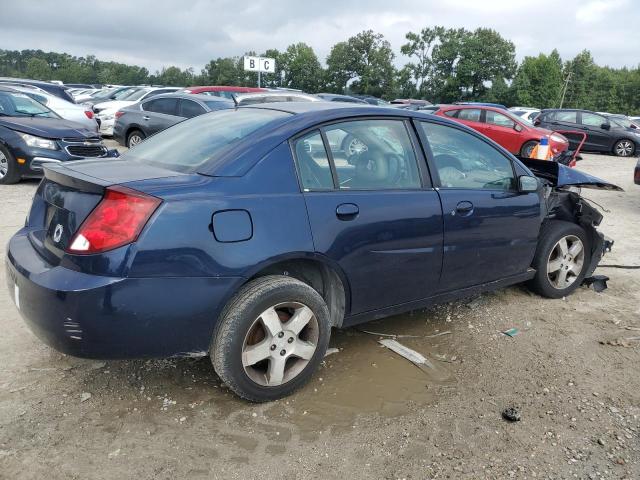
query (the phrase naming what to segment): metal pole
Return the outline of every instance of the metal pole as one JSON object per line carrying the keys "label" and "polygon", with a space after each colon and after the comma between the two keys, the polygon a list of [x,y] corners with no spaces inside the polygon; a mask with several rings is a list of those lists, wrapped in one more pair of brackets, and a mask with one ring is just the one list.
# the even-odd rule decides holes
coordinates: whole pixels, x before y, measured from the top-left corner
{"label": "metal pole", "polygon": [[258,70],[258,88],[261,88],[261,70]]}
{"label": "metal pole", "polygon": [[572,73],[573,72],[568,72],[568,73],[567,77],[565,81],[565,85],[564,85],[561,99],[560,103],[559,108],[562,108],[566,92]]}

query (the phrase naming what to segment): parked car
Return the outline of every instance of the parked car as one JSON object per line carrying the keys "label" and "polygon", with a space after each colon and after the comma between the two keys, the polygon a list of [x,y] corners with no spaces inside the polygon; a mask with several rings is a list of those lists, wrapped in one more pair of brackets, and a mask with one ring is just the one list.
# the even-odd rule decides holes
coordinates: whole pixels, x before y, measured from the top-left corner
{"label": "parked car", "polygon": [[389,102],[379,98],[369,95],[352,94],[353,97],[358,98],[372,105],[381,106],[390,106]]}
{"label": "parked car", "polygon": [[[44,342],[67,354],[96,358],[118,358],[210,355],[216,372],[235,393],[254,402],[281,398],[305,384],[324,358],[332,327],[342,327],[526,281],[537,294],[556,299],[572,293],[595,268],[610,244],[596,228],[603,216],[568,186],[619,189],[612,184],[552,162],[532,161],[534,172],[493,141],[454,121],[418,112],[326,102],[293,102],[222,110],[186,120],[144,141],[107,166],[103,162],[85,161],[47,167],[26,223],[8,242],[6,262],[8,290],[27,324]],[[338,146],[330,150],[310,148],[337,130],[357,138],[365,147],[350,163]]]}
{"label": "parked car", "polygon": [[81,124],[90,130],[98,132],[98,125],[92,110],[89,106],[72,103],[43,91],[36,87],[12,86],[17,91],[24,93],[34,100],[46,106],[62,118],[68,120]]}
{"label": "parked car", "polygon": [[395,99],[390,102],[390,105],[394,107],[409,106],[427,106],[432,104],[426,100],[416,99]]}
{"label": "parked car", "polygon": [[221,86],[191,86],[180,91],[183,93],[198,94],[202,94],[226,98],[233,100],[236,95],[243,93],[261,93],[268,92],[267,89],[251,87]]}
{"label": "parked car", "polygon": [[18,182],[21,178],[42,176],[43,165],[68,161],[88,157],[104,157],[110,154],[95,132],[78,123],[63,119],[44,105],[34,100],[24,93],[11,88],[0,85],[0,184],[9,184]]}
{"label": "parked car", "polygon": [[129,94],[122,97],[120,99],[94,104],[93,109],[99,124],[99,131],[101,135],[108,136],[112,136],[115,119],[115,113],[119,110],[123,108],[161,94],[175,92],[181,89],[175,87],[143,87],[132,91]]}
{"label": "parked car", "polygon": [[367,104],[367,102],[365,101],[351,96],[328,93],[319,93],[315,95],[326,101],[338,102],[342,102],[362,104]]}
{"label": "parked car", "polygon": [[[587,110],[569,109],[545,109],[536,119],[534,124],[541,127],[557,130],[575,130],[586,133],[587,137],[582,149],[588,151],[607,153],[612,153],[617,156],[626,157],[635,155],[640,149],[640,132],[620,126],[606,117]],[[580,142],[580,138],[567,134],[572,150]]]}
{"label": "parked car", "polygon": [[281,91],[272,91],[261,93],[256,93],[238,94],[233,98],[238,106],[243,106],[264,103],[297,102],[322,102],[325,101],[316,96],[292,91]]}
{"label": "parked car", "polygon": [[0,77],[0,84],[18,84],[35,86],[51,94],[70,102],[74,103],[74,98],[68,91],[68,87],[60,84],[35,80],[6,77]]}
{"label": "parked car", "polygon": [[501,104],[484,102],[470,102],[472,101],[466,102],[463,101],[459,102],[454,102],[455,105],[466,105],[481,106],[485,106],[489,107],[498,108],[502,110],[507,110],[506,106]]}
{"label": "parked car", "polygon": [[95,104],[115,100],[119,100],[144,87],[121,86],[123,87],[108,88],[87,96],[81,96],[77,98],[77,103],[81,103],[92,106]]}
{"label": "parked car", "polygon": [[535,127],[507,110],[497,107],[477,105],[461,105],[442,106],[435,114],[440,116],[447,117],[464,124],[480,132],[498,143],[513,154],[529,158],[534,148],[544,136],[549,139],[549,145],[554,156],[567,150],[570,142],[564,136],[545,129]]}
{"label": "parked car", "polygon": [[222,109],[235,107],[235,102],[226,98],[214,97],[207,95],[198,95],[175,93],[158,95],[144,101],[119,110],[115,114],[115,122],[113,132],[114,139],[119,143],[128,147],[133,147],[150,136],[186,119],[190,118],[209,112]]}
{"label": "parked car", "polygon": [[541,110],[539,109],[527,107],[512,107],[508,109],[511,113],[520,117],[532,124],[537,116],[540,114]]}

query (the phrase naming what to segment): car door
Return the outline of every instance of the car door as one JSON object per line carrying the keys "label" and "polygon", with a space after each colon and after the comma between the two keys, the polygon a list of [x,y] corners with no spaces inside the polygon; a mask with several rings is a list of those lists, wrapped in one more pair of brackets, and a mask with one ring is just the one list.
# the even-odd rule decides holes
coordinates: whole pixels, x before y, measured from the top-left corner
{"label": "car door", "polygon": [[144,133],[148,136],[152,135],[169,127],[183,120],[178,114],[178,98],[163,97],[161,98],[155,98],[142,104],[143,111],[142,124]]}
{"label": "car door", "polygon": [[512,153],[517,154],[519,153],[523,143],[520,136],[520,131],[516,130],[516,122],[505,114],[492,110],[486,109],[484,119],[487,131],[486,135]]}
{"label": "car door", "polygon": [[444,225],[444,251],[441,289],[446,292],[519,275],[526,272],[531,263],[536,248],[540,224],[540,201],[537,193],[520,194],[516,189],[516,176],[511,158],[478,136],[453,126],[420,121],[418,130],[428,152],[430,170],[442,202]]}
{"label": "car door", "polygon": [[[611,125],[606,117],[594,113],[586,112],[579,112],[580,129],[584,131],[587,135],[584,146],[584,150],[601,151],[608,151],[612,149],[611,131],[610,133]],[[607,128],[603,128],[606,124]]]}
{"label": "car door", "polygon": [[[534,125],[542,127],[554,131],[580,131],[578,117],[578,112],[574,110],[555,110],[557,111],[545,112],[539,116]],[[570,141],[570,149],[575,150],[582,140],[582,136],[580,135],[568,133],[561,133]]]}
{"label": "car door", "polygon": [[[316,251],[334,261],[348,277],[352,315],[426,298],[437,291],[442,259],[442,212],[437,192],[430,185],[422,155],[415,147],[417,141],[410,124],[401,119],[376,118],[349,121],[328,125],[303,135],[292,142],[308,213]],[[329,142],[328,138],[346,140]]]}

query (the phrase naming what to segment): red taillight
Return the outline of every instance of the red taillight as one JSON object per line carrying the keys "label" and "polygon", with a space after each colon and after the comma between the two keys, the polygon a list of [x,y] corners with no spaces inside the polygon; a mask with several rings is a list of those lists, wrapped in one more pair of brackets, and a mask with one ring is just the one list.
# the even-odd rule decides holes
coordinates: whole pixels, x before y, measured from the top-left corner
{"label": "red taillight", "polygon": [[122,111],[118,111],[115,113],[115,117],[116,119],[121,117],[125,112]]}
{"label": "red taillight", "polygon": [[105,195],[101,201],[82,224],[74,236],[66,252],[74,254],[93,254],[111,250],[135,242],[149,219],[161,203],[160,199],[128,188],[115,186],[107,188]]}
{"label": "red taillight", "polygon": [[93,119],[94,114],[93,111],[89,110],[85,110],[84,112],[86,116],[90,119]]}

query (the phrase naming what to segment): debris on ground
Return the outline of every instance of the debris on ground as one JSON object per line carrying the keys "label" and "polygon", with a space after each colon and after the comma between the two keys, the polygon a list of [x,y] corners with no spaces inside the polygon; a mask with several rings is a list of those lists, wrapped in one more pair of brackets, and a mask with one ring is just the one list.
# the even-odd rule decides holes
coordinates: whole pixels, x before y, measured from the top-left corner
{"label": "debris on ground", "polygon": [[600,293],[608,288],[607,283],[610,277],[603,275],[594,275],[584,279],[582,284],[588,287],[593,287],[594,291]]}
{"label": "debris on ground", "polygon": [[325,354],[324,356],[326,357],[333,354],[338,353],[339,353],[340,350],[338,348],[334,348],[332,347],[327,349]]}
{"label": "debris on ground", "polygon": [[603,345],[615,346],[619,346],[627,348],[634,346],[630,343],[640,341],[640,337],[620,337],[613,339],[600,341],[599,343]]}
{"label": "debris on ground", "polygon": [[509,407],[502,411],[502,417],[506,420],[512,422],[516,422],[521,420],[521,414],[519,410],[515,407]]}
{"label": "debris on ground", "polygon": [[434,365],[424,356],[418,352],[407,347],[392,339],[381,339],[379,343],[418,366],[419,367],[425,366],[434,369]]}
{"label": "debris on ground", "polygon": [[386,337],[394,339],[401,338],[435,338],[441,336],[447,335],[453,333],[450,331],[445,331],[441,332],[431,335],[417,335],[395,334],[390,334],[370,331],[359,329],[357,331],[371,335],[382,337]]}
{"label": "debris on ground", "polygon": [[81,394],[80,401],[83,402],[87,401],[88,400],[92,397],[92,394],[88,392],[84,392],[82,393]]}
{"label": "debris on ground", "polygon": [[506,336],[513,337],[519,334],[519,330],[516,328],[511,328],[510,329],[500,332]]}

